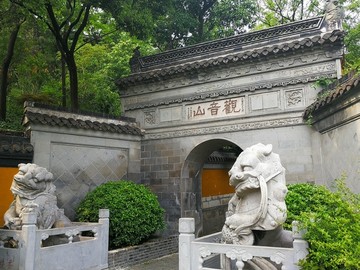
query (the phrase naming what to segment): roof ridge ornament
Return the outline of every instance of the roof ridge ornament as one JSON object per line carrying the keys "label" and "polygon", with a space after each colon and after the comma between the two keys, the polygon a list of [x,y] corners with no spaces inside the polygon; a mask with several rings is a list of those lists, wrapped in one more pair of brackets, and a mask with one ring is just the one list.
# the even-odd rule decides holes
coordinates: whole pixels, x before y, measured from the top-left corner
{"label": "roof ridge ornament", "polygon": [[132,73],[139,72],[141,71],[141,68],[139,59],[141,56],[140,49],[139,51],[140,47],[141,46],[137,46],[133,51],[133,56],[131,58],[129,62],[130,68]]}
{"label": "roof ridge ornament", "polygon": [[345,16],[345,14],[344,10],[339,1],[340,0],[326,0],[325,7],[325,13],[324,17],[325,21],[325,29],[326,31],[339,30],[343,30],[342,23],[343,20]]}

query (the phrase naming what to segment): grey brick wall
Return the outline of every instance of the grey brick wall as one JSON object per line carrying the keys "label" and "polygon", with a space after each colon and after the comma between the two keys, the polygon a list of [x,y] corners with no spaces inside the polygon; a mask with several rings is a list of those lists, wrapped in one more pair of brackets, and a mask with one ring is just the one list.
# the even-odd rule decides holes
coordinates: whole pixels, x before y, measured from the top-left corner
{"label": "grey brick wall", "polygon": [[180,211],[181,211],[180,178],[182,165],[181,160],[185,159],[181,155],[182,152],[180,144],[175,141],[177,140],[164,140],[158,141],[151,140],[147,141],[142,141],[141,163],[142,183],[149,187],[158,197],[160,205],[166,210],[165,217],[167,227],[164,233],[166,236],[177,234],[178,218],[181,216]]}
{"label": "grey brick wall", "polygon": [[[109,251],[108,258],[108,269],[112,270],[124,268],[158,258],[178,252],[178,235],[165,238],[158,239],[149,241],[141,245],[135,246]],[[173,269],[170,265],[168,269]]]}

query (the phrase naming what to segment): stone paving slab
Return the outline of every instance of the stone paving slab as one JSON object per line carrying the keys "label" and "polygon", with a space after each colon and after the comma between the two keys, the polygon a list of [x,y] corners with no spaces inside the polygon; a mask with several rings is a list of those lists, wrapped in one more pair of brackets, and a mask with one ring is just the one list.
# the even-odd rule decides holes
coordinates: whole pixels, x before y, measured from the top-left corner
{"label": "stone paving slab", "polygon": [[178,263],[179,265],[178,254],[179,253],[176,253],[171,255],[165,256],[161,258],[156,259],[137,265],[132,266],[124,269],[122,270],[178,270],[179,268]]}

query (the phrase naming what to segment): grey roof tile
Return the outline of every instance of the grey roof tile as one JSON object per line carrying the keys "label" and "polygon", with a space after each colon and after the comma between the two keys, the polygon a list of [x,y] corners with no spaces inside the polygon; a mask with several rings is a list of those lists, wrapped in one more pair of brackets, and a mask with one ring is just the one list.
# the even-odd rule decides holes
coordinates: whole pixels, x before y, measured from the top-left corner
{"label": "grey roof tile", "polygon": [[22,134],[11,134],[4,132],[0,132],[0,166],[5,166],[16,167],[18,163],[27,162],[31,162],[34,153],[34,149],[30,142],[30,139],[26,137]]}
{"label": "grey roof tile", "polygon": [[139,135],[143,135],[143,131],[139,128],[135,126],[128,124],[118,124],[95,121],[88,120],[76,119],[72,117],[67,118],[54,115],[49,115],[45,113],[34,112],[30,111],[26,111],[25,116],[28,120],[28,122],[32,123],[45,125],[52,126],[56,126],[72,128],[85,129],[90,130],[105,131],[113,133],[126,134]]}
{"label": "grey roof tile", "polygon": [[303,116],[305,119],[309,118],[313,113],[319,110],[331,105],[331,104],[351,91],[360,91],[360,87],[358,87],[360,80],[360,74],[349,73],[349,74],[340,80],[334,83],[326,89],[323,90],[323,92],[327,91],[328,92],[325,97],[321,98],[313,103],[305,109]]}

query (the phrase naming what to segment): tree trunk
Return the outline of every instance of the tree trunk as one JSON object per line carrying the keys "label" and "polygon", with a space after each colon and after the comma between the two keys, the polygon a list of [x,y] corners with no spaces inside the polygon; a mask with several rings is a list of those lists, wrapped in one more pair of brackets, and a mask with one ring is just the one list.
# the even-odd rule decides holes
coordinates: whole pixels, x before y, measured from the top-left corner
{"label": "tree trunk", "polygon": [[76,65],[74,53],[70,52],[66,54],[66,61],[69,73],[70,81],[70,93],[71,105],[71,109],[75,112],[79,110],[78,95],[78,80],[77,67]]}
{"label": "tree trunk", "polygon": [[62,107],[66,108],[66,64],[65,59],[63,54],[61,54],[61,74],[62,80],[61,78],[62,84],[61,83],[62,96]]}
{"label": "tree trunk", "polygon": [[6,119],[7,92],[8,82],[8,74],[10,66],[10,65],[14,52],[15,45],[19,30],[23,21],[22,21],[17,24],[16,25],[10,35],[9,41],[7,49],[7,52],[4,59],[3,59],[1,71],[0,84],[0,120],[5,121]]}

